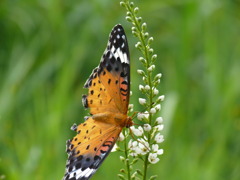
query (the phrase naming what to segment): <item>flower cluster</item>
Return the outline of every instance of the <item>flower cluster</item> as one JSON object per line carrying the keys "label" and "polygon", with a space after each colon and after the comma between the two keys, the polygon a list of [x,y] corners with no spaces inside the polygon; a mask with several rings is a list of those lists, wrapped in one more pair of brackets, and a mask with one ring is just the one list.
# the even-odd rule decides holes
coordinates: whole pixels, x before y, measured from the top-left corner
{"label": "flower cluster", "polygon": [[[120,3],[127,11],[126,20],[132,24],[132,34],[139,40],[134,46],[141,52],[142,56],[139,59],[144,69],[138,69],[137,73],[141,76],[142,82],[139,86],[139,89],[142,94],[142,97],[139,97],[139,103],[145,110],[145,112],[141,112],[137,114],[137,118],[140,122],[141,125],[135,126],[130,127],[129,130],[125,130],[120,136],[120,140],[124,140],[124,149],[125,157],[121,156],[120,159],[126,164],[126,169],[123,169],[119,172],[124,173],[117,176],[122,179],[134,179],[138,176],[141,176],[143,180],[147,179],[147,170],[150,164],[156,164],[160,160],[159,156],[163,154],[163,150],[160,145],[164,140],[163,136],[162,131],[164,127],[163,123],[163,119],[158,114],[161,109],[161,103],[164,99],[164,95],[159,95],[158,85],[160,84],[162,75],[161,73],[156,73],[157,68],[155,64],[157,58],[157,54],[154,54],[154,50],[150,47],[154,39],[150,37],[147,31],[147,24],[144,22],[142,22],[142,17],[138,17],[137,15],[139,11],[139,7],[134,7],[134,3],[128,0],[124,0]],[[134,164],[140,159],[143,163],[143,171],[136,169],[134,172],[133,168]],[[129,112],[133,112],[133,104],[129,104]],[[156,178],[155,176],[151,176],[150,179]],[[128,142],[129,137],[133,137],[129,140]],[[127,175],[127,178],[124,176]]]}
{"label": "flower cluster", "polygon": [[[128,144],[128,148],[130,151],[130,156],[136,157],[140,155],[147,155],[145,154],[149,153],[148,161],[152,164],[154,164],[158,162],[159,160],[158,155],[162,155],[163,153],[163,149],[159,149],[159,145],[158,144],[163,142],[164,140],[164,138],[161,132],[163,130],[164,126],[162,123],[162,117],[158,117],[155,122],[156,122],[156,125],[152,127],[150,124],[144,124],[142,128],[142,126],[138,126],[138,128],[137,128],[133,126],[130,128],[132,133],[139,138],[134,141],[131,139]],[[150,137],[154,139],[153,140],[151,143],[152,145],[150,146],[149,142],[150,142],[146,135],[147,134],[149,134],[150,132]],[[146,119],[146,115],[147,114],[143,115]]]}

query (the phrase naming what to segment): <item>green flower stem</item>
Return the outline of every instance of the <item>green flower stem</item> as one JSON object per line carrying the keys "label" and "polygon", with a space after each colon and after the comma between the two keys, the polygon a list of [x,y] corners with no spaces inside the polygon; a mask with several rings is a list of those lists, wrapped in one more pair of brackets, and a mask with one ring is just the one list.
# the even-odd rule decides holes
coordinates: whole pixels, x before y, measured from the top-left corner
{"label": "green flower stem", "polygon": [[125,161],[127,169],[127,174],[128,180],[132,179],[131,178],[130,166],[129,161],[129,157],[128,152],[129,152],[127,148],[128,148],[127,143],[127,139],[124,140],[125,155]]}
{"label": "green flower stem", "polygon": [[[146,60],[146,67],[149,68],[151,63],[150,62],[150,57],[148,49],[148,46],[145,39],[143,35],[143,30],[142,32],[140,24],[138,21],[135,15],[133,8],[130,6],[129,1],[127,1],[125,0],[127,12],[128,10],[131,14],[132,19],[133,21],[133,25],[135,26],[138,33],[136,34],[139,36],[137,36],[142,44],[143,50],[141,49],[142,54],[143,52],[144,57]],[[152,82],[152,76],[151,78],[152,73],[151,72],[147,70],[147,79],[148,83],[147,83],[150,87],[149,100],[149,104],[148,113],[152,107],[153,102],[153,98],[152,87],[153,87]],[[145,158],[144,165],[144,169],[143,180],[146,180],[147,176],[148,162],[148,158],[149,154],[148,152]],[[152,127],[152,116],[153,115],[149,114],[149,123]],[[151,144],[151,135],[150,133],[146,136],[148,136],[148,143]]]}
{"label": "green flower stem", "polygon": [[[125,154],[126,158],[125,163],[127,167],[128,179],[135,179],[141,177],[141,179],[146,180],[147,178],[149,164],[156,164],[159,160],[158,155],[160,155],[163,150],[158,150],[158,146],[156,143],[160,142],[164,138],[158,133],[160,130],[155,128],[161,128],[154,122],[153,118],[154,114],[160,110],[160,102],[159,98],[155,100],[153,99],[158,93],[157,86],[160,82],[160,75],[153,78],[152,72],[155,68],[154,63],[158,55],[153,54],[153,50],[150,46],[151,42],[153,41],[153,37],[148,38],[149,34],[146,30],[147,28],[147,24],[141,22],[142,18],[137,15],[139,8],[134,6],[133,2],[129,2],[129,0],[123,0],[120,4],[126,9],[127,13],[126,20],[132,23],[132,34],[137,37],[138,41],[135,46],[141,53],[142,55],[139,59],[145,69],[145,70],[138,69],[138,73],[142,76],[145,87],[143,85],[139,85],[140,90],[147,98],[139,98],[139,103],[144,106],[148,110],[147,114],[139,114],[139,120],[142,120],[144,124],[144,127],[139,127],[137,128],[133,127],[133,131],[136,136],[139,137],[139,140],[133,141],[130,149],[128,149],[126,140],[125,143]],[[136,159],[137,157],[143,161],[143,171],[141,172],[138,170],[135,171],[131,169],[133,164],[138,161]],[[129,162],[128,159],[129,156],[133,156],[133,161]],[[156,142],[154,141],[156,133],[158,134]],[[133,154],[128,154],[131,150]],[[133,171],[133,174],[131,175],[130,171]],[[148,150],[144,149],[144,145]]]}
{"label": "green flower stem", "polygon": [[[146,44],[144,36],[143,38],[143,33],[141,32],[141,28],[139,23],[134,13],[134,12],[129,3],[129,1],[125,1],[127,10],[131,13],[134,23],[132,24],[137,28],[138,32],[138,37],[140,40],[142,44],[144,49],[143,54],[146,60],[147,64],[147,68],[150,67],[150,62],[148,61],[150,61],[148,48],[147,48],[148,46]],[[147,71],[147,73],[148,83],[151,89],[152,89],[152,81],[151,72]],[[150,91],[149,104],[149,111],[152,107],[152,102],[153,96],[152,91]],[[149,119],[149,124],[152,125],[152,121],[151,123],[152,118],[151,113]]]}

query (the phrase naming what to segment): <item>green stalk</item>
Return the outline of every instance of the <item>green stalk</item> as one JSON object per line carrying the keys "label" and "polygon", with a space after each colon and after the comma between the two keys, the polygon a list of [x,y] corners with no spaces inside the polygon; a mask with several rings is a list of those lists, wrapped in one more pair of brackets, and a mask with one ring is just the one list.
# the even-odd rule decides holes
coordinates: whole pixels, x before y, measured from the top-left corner
{"label": "green stalk", "polygon": [[128,180],[131,180],[131,176],[130,167],[129,161],[128,157],[129,159],[128,154],[127,143],[127,139],[124,140],[125,144],[124,142],[125,154],[125,158],[127,169],[127,174]]}
{"label": "green stalk", "polygon": [[[147,63],[147,68],[150,67],[150,63],[149,54],[145,40],[142,33],[141,32],[141,28],[138,21],[137,20],[132,8],[130,7],[129,2],[126,1],[126,5],[127,9],[131,14],[136,28],[137,28],[138,33],[138,37],[140,40],[144,49],[142,51]],[[147,69],[147,77],[148,83],[150,87],[149,103],[149,108],[148,110],[149,112],[152,107],[153,99],[152,88],[151,71],[150,73]],[[143,180],[146,180],[147,176],[148,160],[148,155],[150,154],[147,154],[145,158],[144,165],[144,169]],[[152,116],[153,115],[149,114],[149,123],[152,127]],[[151,138],[150,137],[150,132],[148,135],[148,143],[151,144],[150,142]]]}

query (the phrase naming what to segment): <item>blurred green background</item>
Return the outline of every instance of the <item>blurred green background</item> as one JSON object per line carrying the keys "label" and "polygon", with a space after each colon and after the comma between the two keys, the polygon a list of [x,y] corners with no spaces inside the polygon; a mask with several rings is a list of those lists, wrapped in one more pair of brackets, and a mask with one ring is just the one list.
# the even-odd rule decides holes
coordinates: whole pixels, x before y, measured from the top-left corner
{"label": "blurred green background", "polygon": [[[136,40],[131,34],[131,25],[125,21],[125,9],[119,6],[119,1],[105,0],[78,1],[74,0],[1,0],[0,5],[0,179],[13,180],[53,180],[61,179],[64,173],[67,156],[65,152],[65,141],[76,134],[69,129],[73,123],[80,123],[88,112],[83,109],[81,101],[81,95],[87,92],[82,87],[94,67],[96,67],[105,48],[110,31],[115,24],[120,23],[124,26],[128,37],[131,55],[132,96],[130,101],[135,104],[135,110],[141,110],[136,100],[142,95],[138,92],[138,85],[142,83],[141,78],[137,75],[136,70],[142,68],[138,60],[139,54],[134,47]],[[165,141],[162,146],[165,152],[158,164],[150,168],[150,174],[158,174],[158,179],[171,180],[190,180],[194,179],[205,180],[226,179],[236,180],[240,179],[240,10],[240,2],[236,0],[207,0],[197,1],[157,0],[141,1],[134,1],[140,7],[140,14],[148,24],[148,31],[154,38],[153,48],[158,55],[158,60],[156,66],[156,73],[163,72],[163,77],[159,89],[161,94],[165,94],[166,99],[162,106],[161,114],[165,121]],[[104,179],[108,180],[117,179],[116,175],[122,166],[119,160],[120,153],[111,153],[96,174],[91,179],[95,180]]]}

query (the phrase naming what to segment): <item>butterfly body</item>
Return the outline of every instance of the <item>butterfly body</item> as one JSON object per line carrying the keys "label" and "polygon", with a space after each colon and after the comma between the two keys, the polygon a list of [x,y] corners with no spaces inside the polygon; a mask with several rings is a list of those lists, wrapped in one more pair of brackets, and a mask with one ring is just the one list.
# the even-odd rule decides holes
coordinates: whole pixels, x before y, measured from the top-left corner
{"label": "butterfly body", "polygon": [[130,127],[128,126],[132,125],[132,121],[131,117],[128,116],[120,113],[112,114],[114,113],[98,113],[100,114],[96,114],[92,116],[93,119],[97,121],[100,121],[111,124],[116,125],[122,128],[125,127]]}
{"label": "butterfly body", "polygon": [[68,158],[64,180],[87,180],[93,175],[110,152],[124,127],[129,127],[133,124],[131,118],[127,114],[129,101],[130,81],[130,65],[128,45],[125,33],[121,25],[116,25],[111,32],[108,44],[98,67],[94,69],[88,80],[83,87],[88,88],[88,94],[82,96],[82,101],[85,108],[89,108],[91,116],[87,117],[85,122],[78,125],[78,126],[75,125],[71,128],[76,131],[77,135],[72,139],[67,141],[67,148]]}

